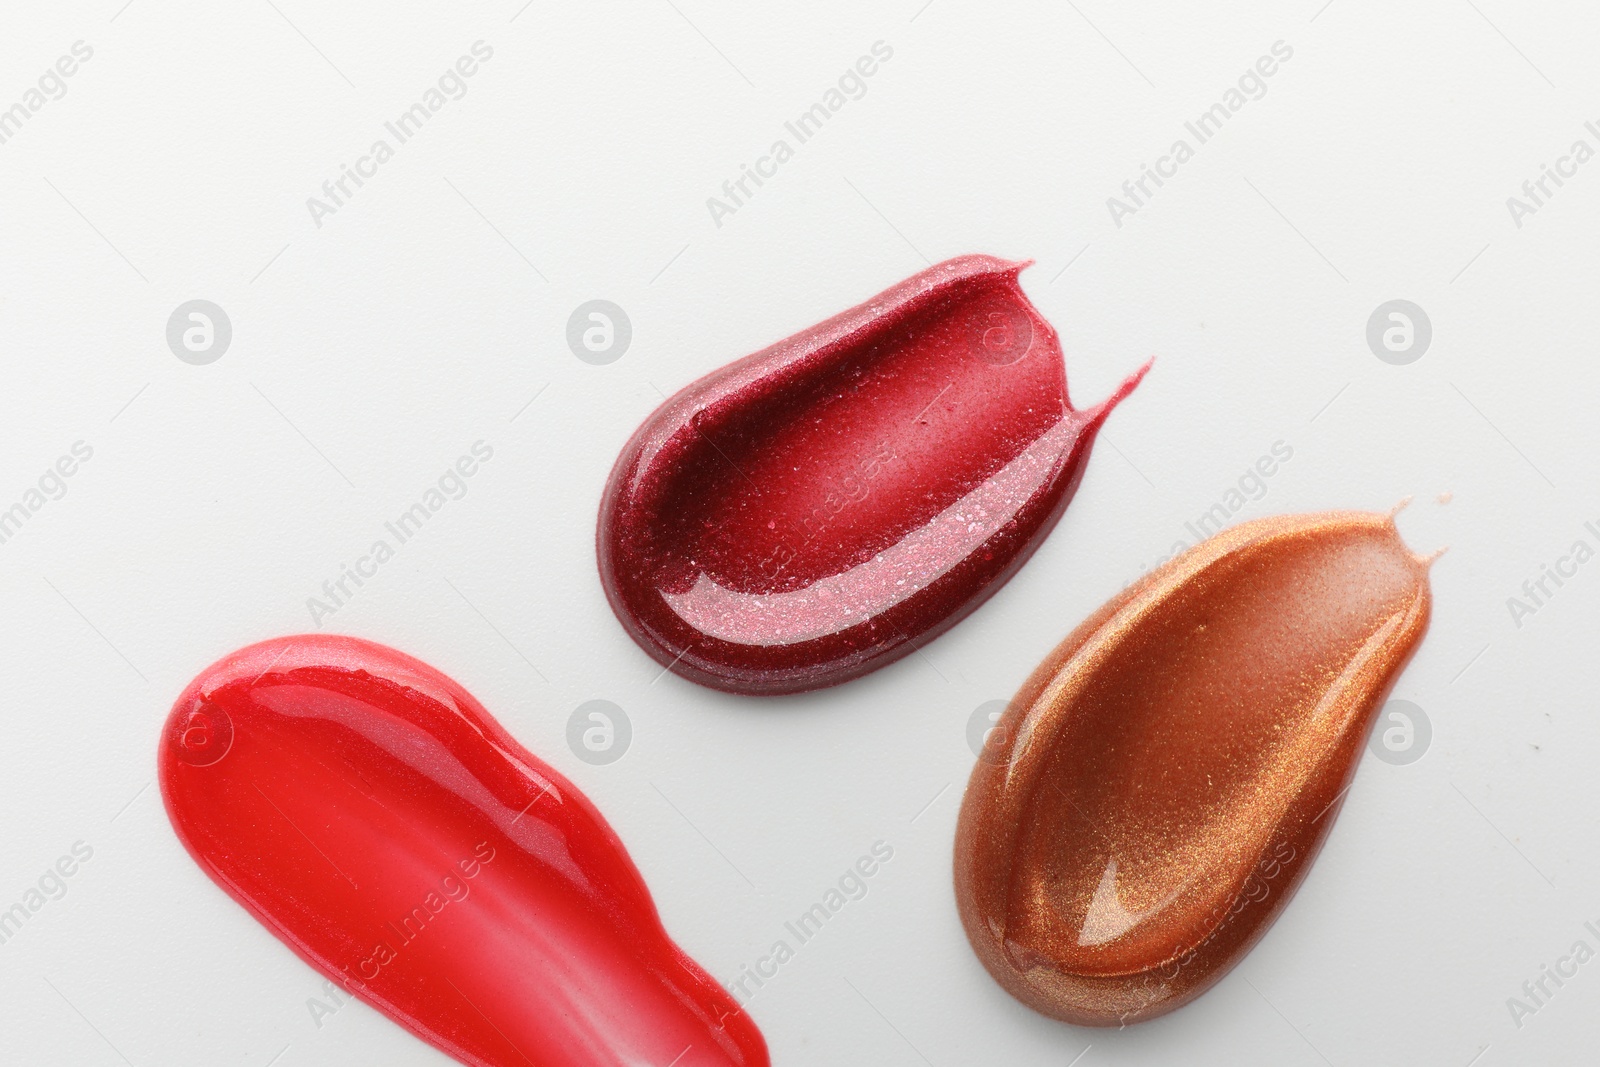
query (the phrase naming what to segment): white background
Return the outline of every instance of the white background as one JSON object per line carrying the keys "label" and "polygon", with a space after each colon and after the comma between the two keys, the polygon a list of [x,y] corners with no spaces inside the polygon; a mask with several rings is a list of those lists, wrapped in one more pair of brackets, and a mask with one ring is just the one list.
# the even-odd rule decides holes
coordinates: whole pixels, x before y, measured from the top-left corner
{"label": "white background", "polygon": [[[600,805],[645,873],[673,937],[727,982],[879,838],[895,859],[750,1002],[778,1065],[1547,1064],[1592,1058],[1600,962],[1591,962],[1518,1028],[1505,1002],[1600,920],[1594,637],[1600,563],[1589,563],[1519,628],[1505,602],[1600,518],[1594,473],[1600,162],[1592,162],[1518,229],[1504,202],[1600,117],[1593,10],[1492,0],[1187,4],[884,2],[317,4],[301,0],[8,5],[0,38],[0,108],[81,39],[95,55],[0,151],[0,508],[80,439],[94,456],[0,553],[0,908],[16,901],[77,840],[95,855],[0,953],[0,1060],[8,1064],[256,1065],[443,1064],[446,1059],[360,1003],[314,1021],[321,980],[212,885],[178,846],[152,784],[157,730],[175,694],[206,664],[243,643],[311,628],[306,602],[480,438],[495,458],[324,627],[390,643],[448,672]],[[1417,552],[1450,546],[1434,570],[1435,622],[1395,694],[1426,709],[1435,733],[1424,759],[1399,767],[1366,757],[1326,850],[1278,925],[1234,973],[1189,1008],[1121,1032],[1071,1028],[1032,1014],[990,981],[963,940],[949,882],[972,709],[1007,695],[1078,620],[1157,559],[1278,440],[1295,455],[1238,517],[1340,507],[1385,510],[1414,495],[1400,527]],[[1110,421],[1065,520],[1016,580],[949,636],[868,678],[803,698],[742,700],[664,676],[611,617],[592,564],[595,507],[615,453],[666,391],[848,306],[938,259],[974,251],[1038,260],[1023,285],[1063,336],[1075,399],[1091,403],[1151,353],[1156,369]],[[880,39],[894,57],[745,207],[716,227],[704,203]],[[316,227],[305,203],[480,38],[495,56],[351,201]],[[1294,57],[1138,214],[1114,226],[1105,204],[1279,39]],[[566,746],[567,716],[589,698],[615,700],[633,720],[633,748],[609,767],[581,763]],[[216,301],[232,317],[233,346],[208,367],[180,363],[164,340],[168,314],[192,297]],[[1371,310],[1392,297],[1414,300],[1432,317],[1432,348],[1407,367],[1380,362],[1363,338]],[[564,343],[567,315],[593,297],[625,307],[635,338],[619,362],[587,366]]]}

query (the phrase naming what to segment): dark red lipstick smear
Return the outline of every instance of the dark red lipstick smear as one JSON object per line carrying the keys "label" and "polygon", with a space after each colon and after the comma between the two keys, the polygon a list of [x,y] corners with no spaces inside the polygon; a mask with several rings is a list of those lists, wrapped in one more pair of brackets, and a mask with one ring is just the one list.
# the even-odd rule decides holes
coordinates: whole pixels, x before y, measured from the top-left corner
{"label": "dark red lipstick smear", "polygon": [[667,401],[633,435],[615,465],[602,502],[597,539],[601,580],[618,618],[641,646],[670,670],[709,687],[745,694],[788,694],[845,682],[905,655],[970,613],[1015,573],[1054,527],[1078,483],[1094,435],[1115,404],[1134,389],[1148,364],[1101,404],[1083,411],[1071,407],[1058,336],[1019,288],[1021,264],[975,254],[940,263],[856,307],[694,382]]}
{"label": "dark red lipstick smear", "polygon": [[245,647],[208,668],[181,694],[166,723],[157,762],[168,817],[191,856],[212,879],[306,962],[419,1037],[472,1067],[768,1067],[763,1036],[728,994],[668,938],[640,874],[598,810],[571,784],[513,740],[471,695],[443,674],[393,649],[352,638],[310,634]]}

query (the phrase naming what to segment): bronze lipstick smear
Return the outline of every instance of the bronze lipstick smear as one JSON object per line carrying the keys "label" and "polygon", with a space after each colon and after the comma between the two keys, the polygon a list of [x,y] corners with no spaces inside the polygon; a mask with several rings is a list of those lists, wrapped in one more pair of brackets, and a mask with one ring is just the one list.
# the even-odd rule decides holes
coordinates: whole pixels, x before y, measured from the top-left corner
{"label": "bronze lipstick smear", "polygon": [[1223,976],[1264,934],[1302,881],[1333,822],[1384,697],[1423,637],[1431,611],[1427,564],[1403,545],[1391,517],[1358,512],[1275,517],[1246,523],[1205,541],[1117,596],[1078,627],[1034,672],[1000,719],[997,744],[975,767],[960,814],[955,851],[955,894],[969,941],[991,975],[1018,999],[1049,1016],[1085,1025],[1118,1025],[1163,1014],[1198,996]]}

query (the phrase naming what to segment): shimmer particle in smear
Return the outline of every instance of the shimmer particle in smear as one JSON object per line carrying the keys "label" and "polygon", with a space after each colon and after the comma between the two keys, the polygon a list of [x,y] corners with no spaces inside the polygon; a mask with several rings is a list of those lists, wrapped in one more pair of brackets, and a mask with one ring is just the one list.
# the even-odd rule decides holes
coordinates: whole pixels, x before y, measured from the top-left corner
{"label": "shimmer particle in smear", "polygon": [[1268,929],[1303,879],[1335,818],[1385,695],[1423,637],[1431,611],[1427,563],[1407,551],[1389,515],[1329,513],[1252,521],[1210,538],[1123,592],[1085,621],[1036,669],[997,724],[998,743],[976,765],[961,809],[955,852],[955,892],[968,939],[992,976],[1015,997],[1042,1013],[1077,1024],[1114,1026],[1163,1014],[1198,996],[1230,970]]}
{"label": "shimmer particle in smear", "polygon": [[597,809],[566,780],[514,741],[473,697],[445,675],[395,650],[349,637],[305,634],[248,646],[206,669],[178,698],[162,733],[158,757],[160,784],[169,819],[192,857],[214,881],[306,962],[422,1039],[472,1067],[768,1067],[762,1035],[726,992],[667,937],[639,871]]}
{"label": "shimmer particle in smear", "polygon": [[906,655],[971,612],[1021,567],[1058,521],[1077,484],[1094,435],[1114,406],[1136,386],[1143,368],[1100,405],[1080,412],[1069,403],[1060,342],[1017,284],[1022,264],[974,254],[938,264],[845,312],[684,387],[652,414],[626,444],[611,474],[600,510],[597,545],[602,583],[619,620],[640,645],[662,665],[700,684],[746,694],[793,693],[844,682]]}

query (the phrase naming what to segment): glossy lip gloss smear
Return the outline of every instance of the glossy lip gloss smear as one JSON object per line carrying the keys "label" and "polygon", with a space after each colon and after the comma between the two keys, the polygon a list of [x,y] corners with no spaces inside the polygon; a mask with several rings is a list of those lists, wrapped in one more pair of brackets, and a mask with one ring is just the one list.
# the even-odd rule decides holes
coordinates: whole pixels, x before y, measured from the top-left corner
{"label": "glossy lip gloss smear", "polygon": [[768,1067],[763,1036],[727,993],[667,937],[640,873],[603,817],[572,785],[514,741],[467,691],[429,666],[385,646],[346,637],[311,635],[277,639],[243,648],[208,668],[181,694],[165,725],[157,759],[167,815],[191,856],[214,881],[305,961],[421,1038],[472,1067]]}
{"label": "glossy lip gloss smear", "polygon": [[1386,694],[1423,637],[1430,615],[1429,563],[1409,553],[1389,516],[1356,512],[1266,518],[1224,531],[1141,580],[1094,613],[1039,666],[1010,704],[973,772],[959,817],[955,856],[956,899],[969,940],[990,974],[1015,997],[1042,1013],[1077,1024],[1113,1026],[1161,1015],[1197,997],[1230,970],[1269,928],[1303,879],[1332,824]]}
{"label": "glossy lip gloss smear", "polygon": [[835,317],[693,382],[656,410],[625,445],[609,480],[600,511],[597,544],[602,585],[623,626],[651,656],[678,674],[710,687],[743,694],[795,693],[844,682],[901,657],[961,620],[1016,572],[1057,523],[1079,480],[1094,435],[1110,411],[1139,382],[1143,368],[1105,402],[1081,412],[1070,405],[1058,335],[1030,304],[1016,280],[1024,264],[974,254],[938,264]]}

